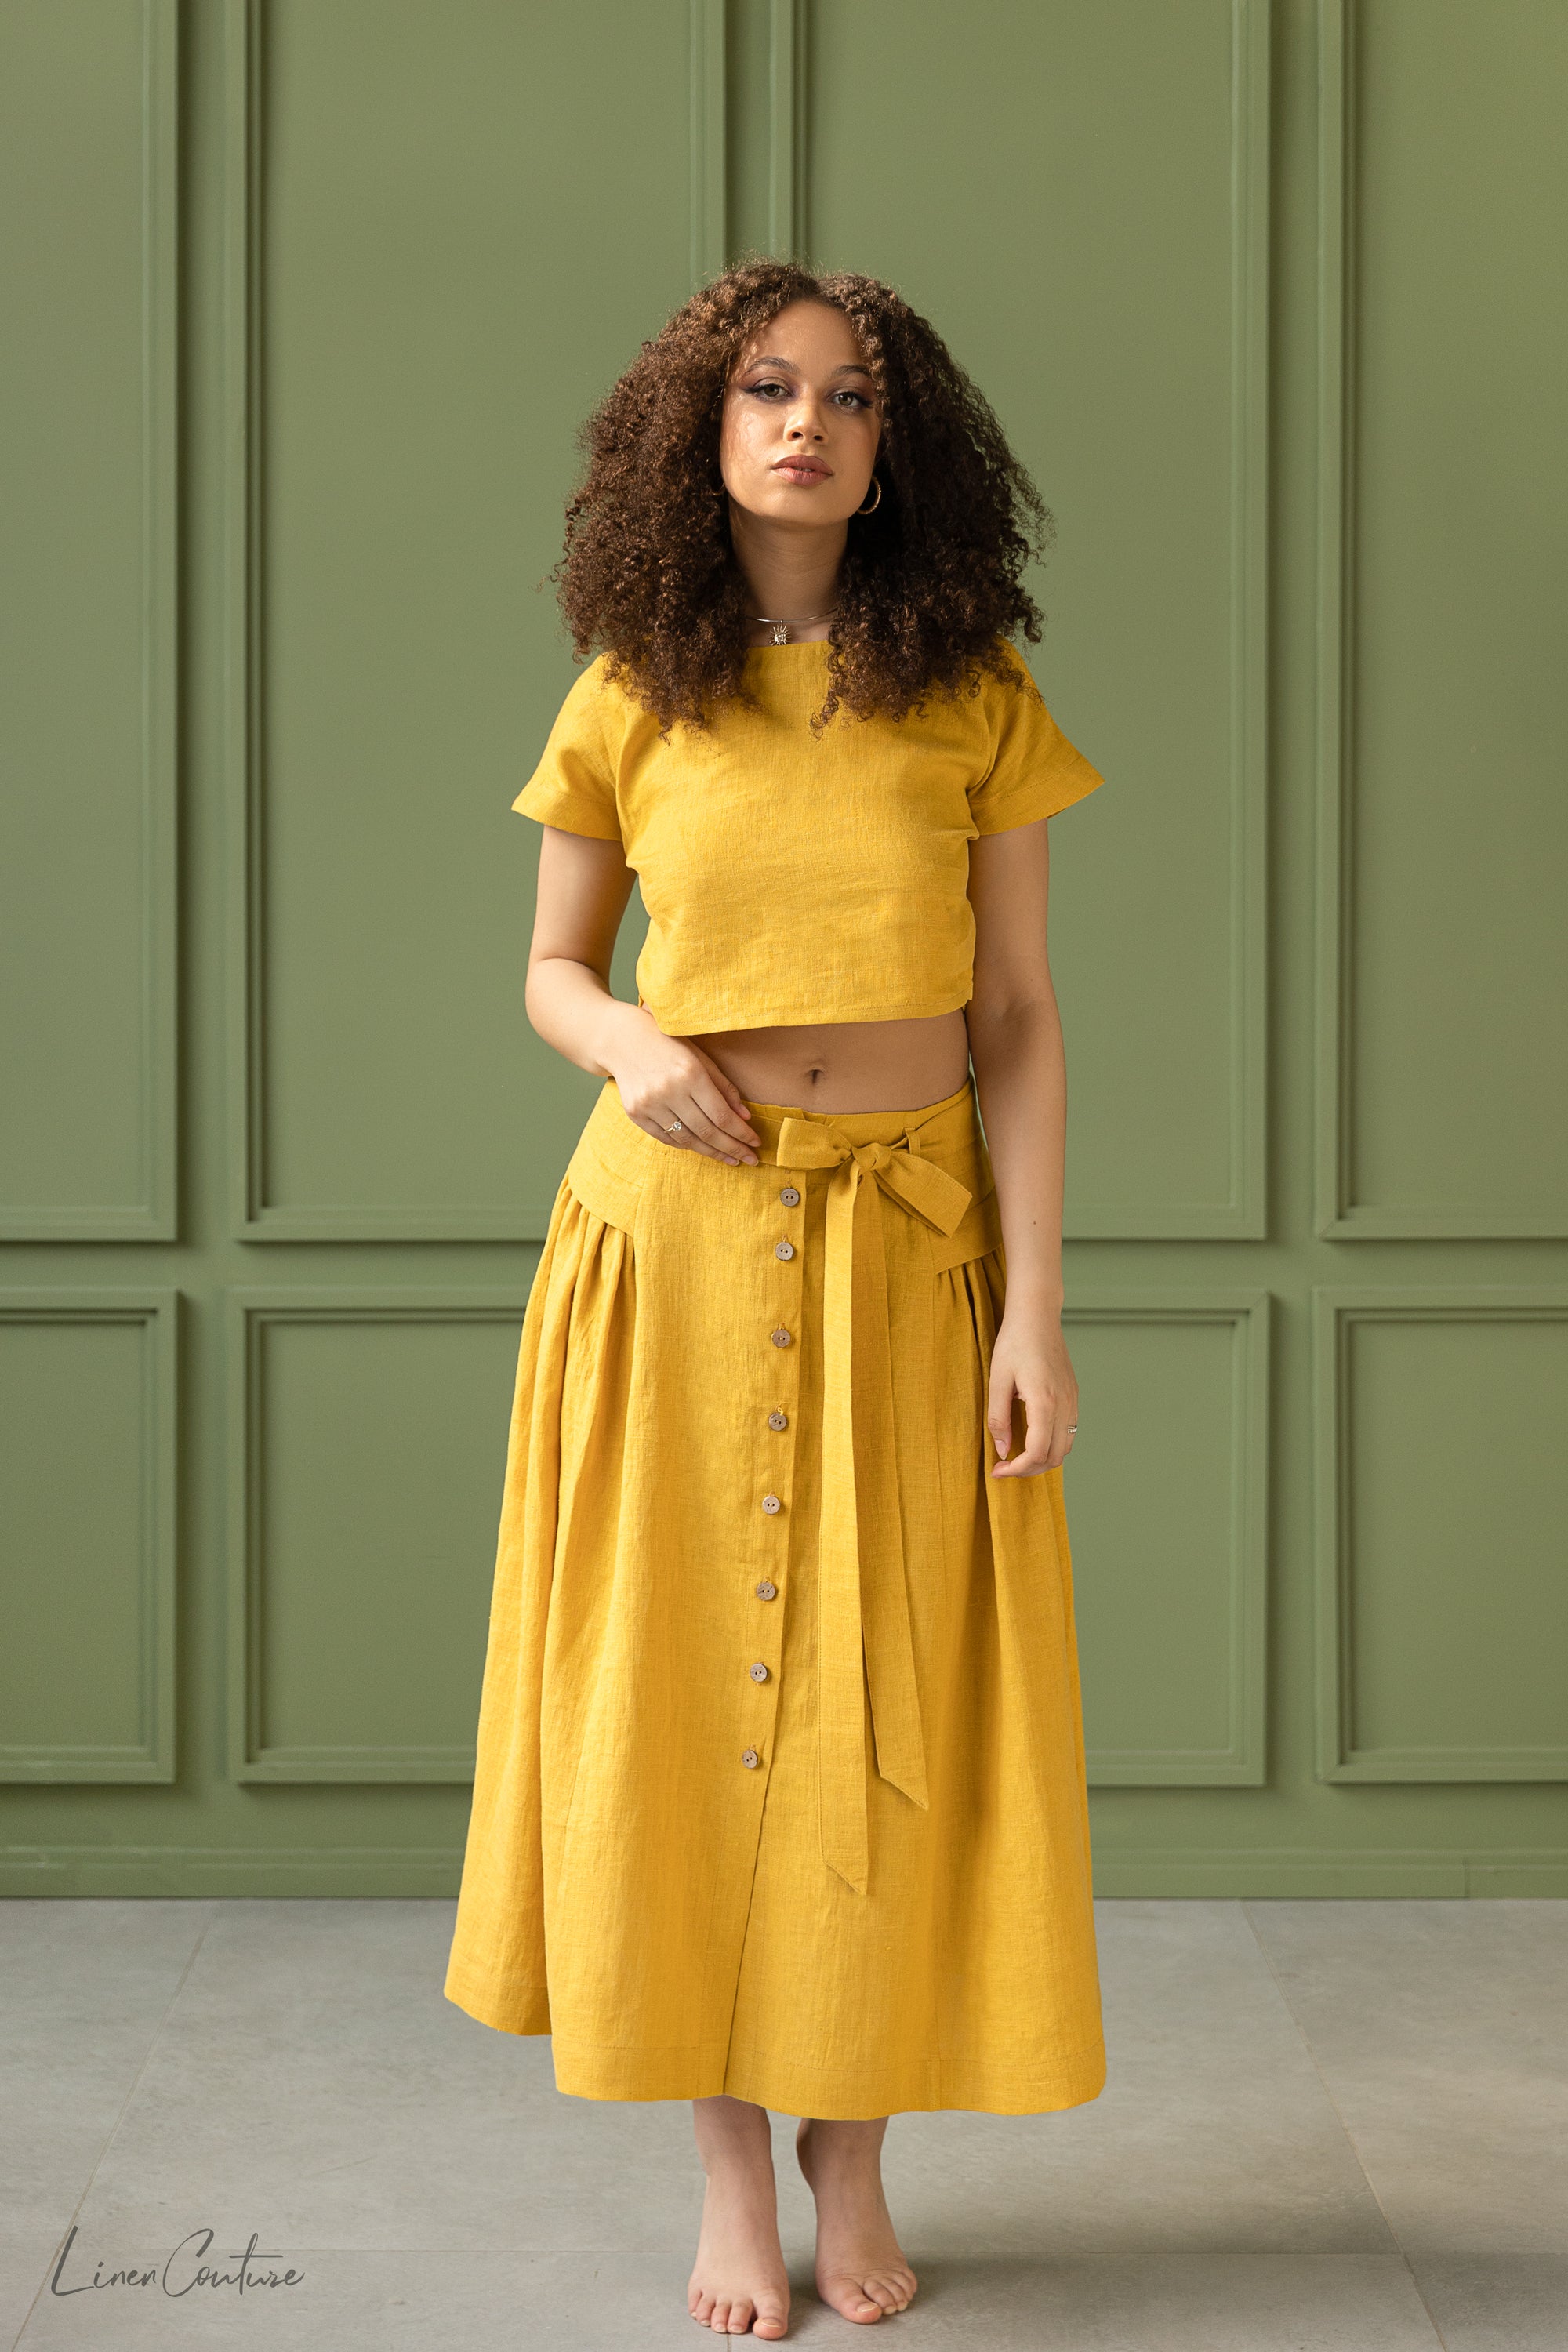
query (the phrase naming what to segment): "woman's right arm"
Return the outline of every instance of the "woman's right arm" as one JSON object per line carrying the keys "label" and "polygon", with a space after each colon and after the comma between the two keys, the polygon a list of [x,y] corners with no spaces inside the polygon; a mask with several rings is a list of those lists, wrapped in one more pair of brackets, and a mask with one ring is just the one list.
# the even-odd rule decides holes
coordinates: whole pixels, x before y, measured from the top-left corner
{"label": "woman's right arm", "polygon": [[[758,1139],[739,1090],[702,1050],[685,1039],[667,1037],[647,1010],[614,997],[608,986],[612,955],[635,879],[618,843],[543,824],[542,834],[536,911],[525,986],[525,1009],[533,1030],[575,1066],[615,1080],[624,1108],[636,1123],[672,1149],[687,1149],[728,1161],[755,1163]],[[684,1131],[672,1137],[668,1128],[679,1118]]]}

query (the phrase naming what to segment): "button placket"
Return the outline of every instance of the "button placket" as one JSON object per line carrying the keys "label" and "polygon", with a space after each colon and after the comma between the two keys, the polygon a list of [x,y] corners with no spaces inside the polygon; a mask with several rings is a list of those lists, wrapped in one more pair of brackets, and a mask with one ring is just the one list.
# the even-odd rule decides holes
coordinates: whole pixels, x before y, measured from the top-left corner
{"label": "button placket", "polygon": [[[770,1654],[761,1657],[753,1648],[743,1667],[757,1698],[773,1708],[782,1653],[783,1619],[770,1607],[783,1593],[790,1540],[788,1498],[791,1491],[798,1380],[799,1313],[803,1292],[801,1252],[803,1194],[792,1181],[779,1186],[776,1206],[769,1200],[765,1213],[772,1230],[766,1240],[775,1271],[766,1288],[775,1314],[762,1345],[767,1351],[761,1458],[766,1468],[758,1517],[773,1524],[758,1548],[763,1572],[753,1579],[751,1599],[757,1616],[751,1637],[756,1642],[765,1627]],[[754,1740],[741,1759],[751,1769],[764,1762],[766,1748]]]}

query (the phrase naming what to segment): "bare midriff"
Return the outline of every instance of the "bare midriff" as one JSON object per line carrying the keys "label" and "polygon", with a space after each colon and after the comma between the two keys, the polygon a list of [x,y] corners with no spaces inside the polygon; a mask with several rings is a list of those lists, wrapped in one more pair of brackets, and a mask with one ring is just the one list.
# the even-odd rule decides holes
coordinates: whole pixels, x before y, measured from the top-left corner
{"label": "bare midriff", "polygon": [[916,1110],[943,1099],[964,1084],[970,1063],[968,1031],[963,1011],[930,1017],[693,1034],[690,1041],[701,1048],[750,1101],[835,1113]]}

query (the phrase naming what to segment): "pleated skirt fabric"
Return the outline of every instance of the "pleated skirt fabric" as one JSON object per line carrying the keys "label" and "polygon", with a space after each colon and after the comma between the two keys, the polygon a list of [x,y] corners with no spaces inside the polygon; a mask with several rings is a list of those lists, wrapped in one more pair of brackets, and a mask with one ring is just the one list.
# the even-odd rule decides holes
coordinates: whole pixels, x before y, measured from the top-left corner
{"label": "pleated skirt fabric", "polygon": [[1060,1471],[994,1480],[985,1393],[1006,1278],[999,1216],[972,1082],[921,1112],[833,1114],[751,1101],[761,1162],[735,1167],[661,1144],[629,1119],[606,1079],[559,1188],[525,1316],[510,1429],[470,1818],[445,1994],[474,2019],[513,2034],[550,2034],[558,2090],[595,2099],[684,2099],[724,2093],[791,2115],[846,2119],[947,2106],[1016,2115],[1092,2099],[1105,2082],[1070,1554]]}

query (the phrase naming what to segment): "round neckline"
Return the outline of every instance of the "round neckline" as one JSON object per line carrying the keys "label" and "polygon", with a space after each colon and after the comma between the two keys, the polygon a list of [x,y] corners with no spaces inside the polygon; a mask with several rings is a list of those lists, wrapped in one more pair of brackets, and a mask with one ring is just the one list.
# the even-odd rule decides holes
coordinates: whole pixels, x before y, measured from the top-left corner
{"label": "round neckline", "polygon": [[785,652],[826,652],[830,640],[824,639],[786,642],[783,645],[770,642],[746,648],[748,657],[754,655],[770,655]]}

